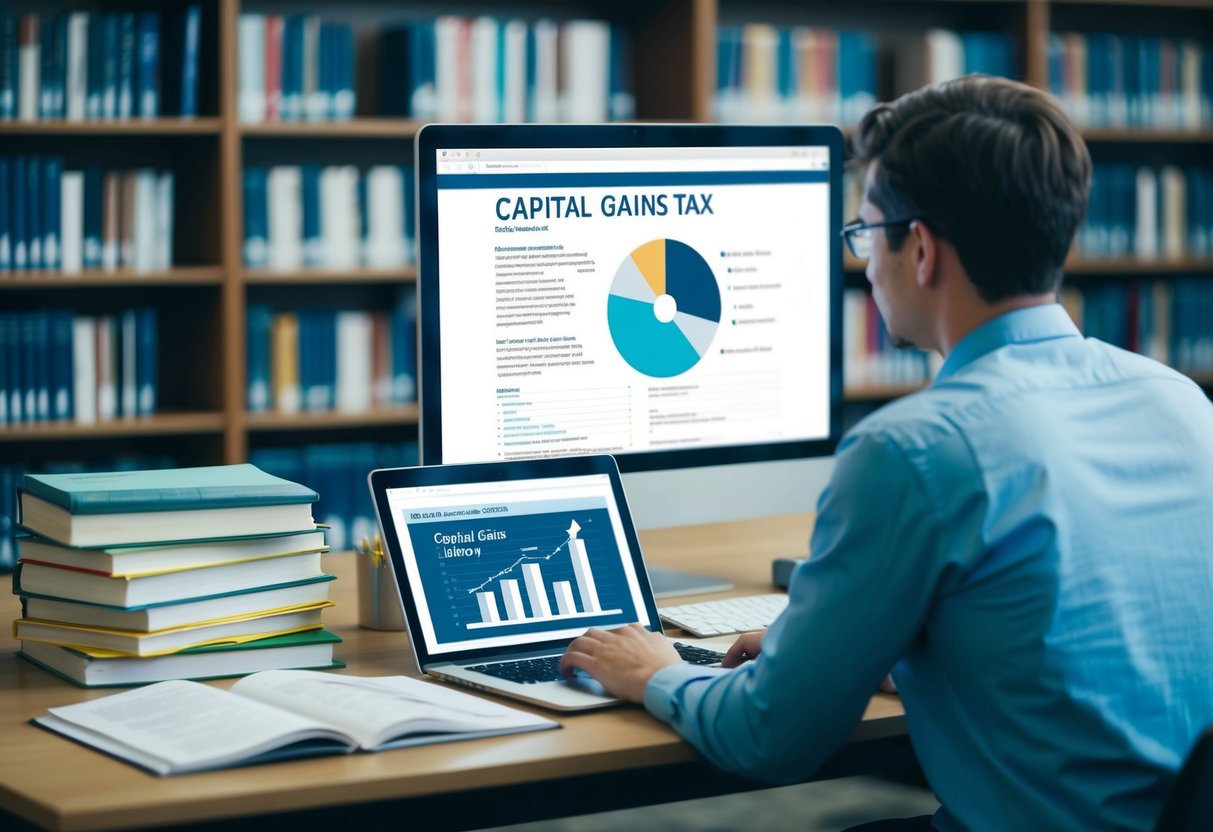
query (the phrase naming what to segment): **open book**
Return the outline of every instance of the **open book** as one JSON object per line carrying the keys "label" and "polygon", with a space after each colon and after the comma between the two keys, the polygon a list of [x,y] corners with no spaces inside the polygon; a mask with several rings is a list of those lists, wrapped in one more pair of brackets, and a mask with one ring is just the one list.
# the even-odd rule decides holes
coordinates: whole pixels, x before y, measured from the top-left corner
{"label": "open book", "polygon": [[307,756],[368,751],[560,727],[554,721],[438,685],[406,677],[358,677],[303,670],[271,670],[247,676],[227,691],[194,681],[172,680],[70,706],[51,708],[50,713],[32,722],[162,775],[190,772]]}

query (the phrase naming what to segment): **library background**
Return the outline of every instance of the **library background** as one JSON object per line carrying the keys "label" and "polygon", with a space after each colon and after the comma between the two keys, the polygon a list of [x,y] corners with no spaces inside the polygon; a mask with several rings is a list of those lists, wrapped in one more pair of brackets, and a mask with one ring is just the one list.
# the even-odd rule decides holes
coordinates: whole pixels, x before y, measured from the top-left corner
{"label": "library background", "polygon": [[[304,0],[63,0],[13,0],[0,15],[0,493],[10,495],[23,473],[249,462],[318,491],[317,520],[334,526],[328,542],[339,551],[375,528],[364,480],[368,469],[417,461],[412,138],[425,121],[796,121],[853,125],[869,106],[926,83],[977,71],[1012,76],[1056,93],[1084,132],[1096,164],[1090,211],[1066,268],[1065,304],[1086,333],[1157,358],[1213,387],[1213,0],[995,0],[759,2],[732,0],[649,0],[645,2],[524,2],[505,12],[497,5]],[[857,262],[846,262],[845,326],[848,420],[925,384],[935,368],[925,355],[891,350]],[[13,566],[12,499],[0,506],[0,569]]]}

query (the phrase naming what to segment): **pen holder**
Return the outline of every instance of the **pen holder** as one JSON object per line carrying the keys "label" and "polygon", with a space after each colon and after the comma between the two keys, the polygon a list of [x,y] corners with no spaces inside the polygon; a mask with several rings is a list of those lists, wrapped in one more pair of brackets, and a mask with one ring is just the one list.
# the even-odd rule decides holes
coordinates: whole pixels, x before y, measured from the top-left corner
{"label": "pen holder", "polygon": [[355,556],[357,567],[358,615],[359,625],[364,628],[391,631],[404,631],[403,609],[393,569],[383,550],[380,539],[377,535],[373,540],[362,539],[357,543]]}

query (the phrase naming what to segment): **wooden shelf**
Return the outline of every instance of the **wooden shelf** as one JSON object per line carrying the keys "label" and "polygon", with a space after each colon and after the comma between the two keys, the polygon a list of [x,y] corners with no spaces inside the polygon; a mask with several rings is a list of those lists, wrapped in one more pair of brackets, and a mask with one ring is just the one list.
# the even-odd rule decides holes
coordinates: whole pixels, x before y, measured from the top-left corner
{"label": "wooden shelf", "polygon": [[0,122],[0,136],[23,135],[46,136],[194,136],[219,135],[222,128],[222,119],[210,117],[206,118],[184,119],[179,118],[137,119],[118,121],[85,121],[77,122],[55,121],[12,121]]}
{"label": "wooden shelf", "polygon": [[128,270],[109,272],[91,270],[69,275],[58,272],[45,272],[17,273],[0,277],[0,290],[98,288],[140,286],[144,287],[218,285],[223,282],[224,270],[217,266],[192,266],[188,267],[176,267],[167,271],[139,273]]}
{"label": "wooden shelf", "polygon": [[284,414],[271,412],[265,413],[249,413],[245,414],[246,428],[250,431],[304,431],[415,424],[419,417],[419,408],[415,405],[379,408],[357,413],[334,411],[315,413]]}
{"label": "wooden shelf", "polygon": [[24,442],[46,440],[77,439],[87,440],[120,437],[156,435],[182,435],[220,433],[224,430],[224,415],[219,412],[183,412],[158,414],[148,417],[124,418],[87,425],[83,425],[68,421],[60,422],[42,422],[7,426],[0,429],[0,442]]}
{"label": "wooden shelf", "polygon": [[412,282],[417,279],[417,269],[414,265],[399,268],[377,269],[360,267],[348,269],[314,269],[286,272],[280,272],[261,270],[249,270],[244,273],[244,283],[251,285],[279,285],[345,283],[383,283]]}
{"label": "wooden shelf", "polygon": [[1213,272],[1213,258],[1151,259],[1123,258],[1071,258],[1065,263],[1064,272],[1072,275],[1109,274],[1132,276],[1150,277],[1160,274]]}
{"label": "wooden shelf", "polygon": [[424,122],[401,118],[359,118],[347,121],[321,122],[282,122],[255,124],[241,124],[240,131],[245,138],[307,139],[328,138],[412,138]]}

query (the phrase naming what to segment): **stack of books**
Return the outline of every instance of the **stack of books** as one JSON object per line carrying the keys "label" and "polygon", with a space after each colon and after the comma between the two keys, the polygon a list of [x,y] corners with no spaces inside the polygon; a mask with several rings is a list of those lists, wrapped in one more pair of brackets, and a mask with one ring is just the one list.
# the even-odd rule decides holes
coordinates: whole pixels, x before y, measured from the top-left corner
{"label": "stack of books", "polygon": [[329,606],[329,576],[320,569],[325,537],[312,521],[311,506],[319,497],[314,491],[246,464],[151,471],[25,475],[17,489],[18,524],[30,535],[18,539],[18,562],[12,586],[22,601],[22,616],[13,624],[23,657],[85,687],[138,684],[168,679],[234,676],[269,669],[339,666],[331,653],[338,638],[322,629],[321,611]]}

